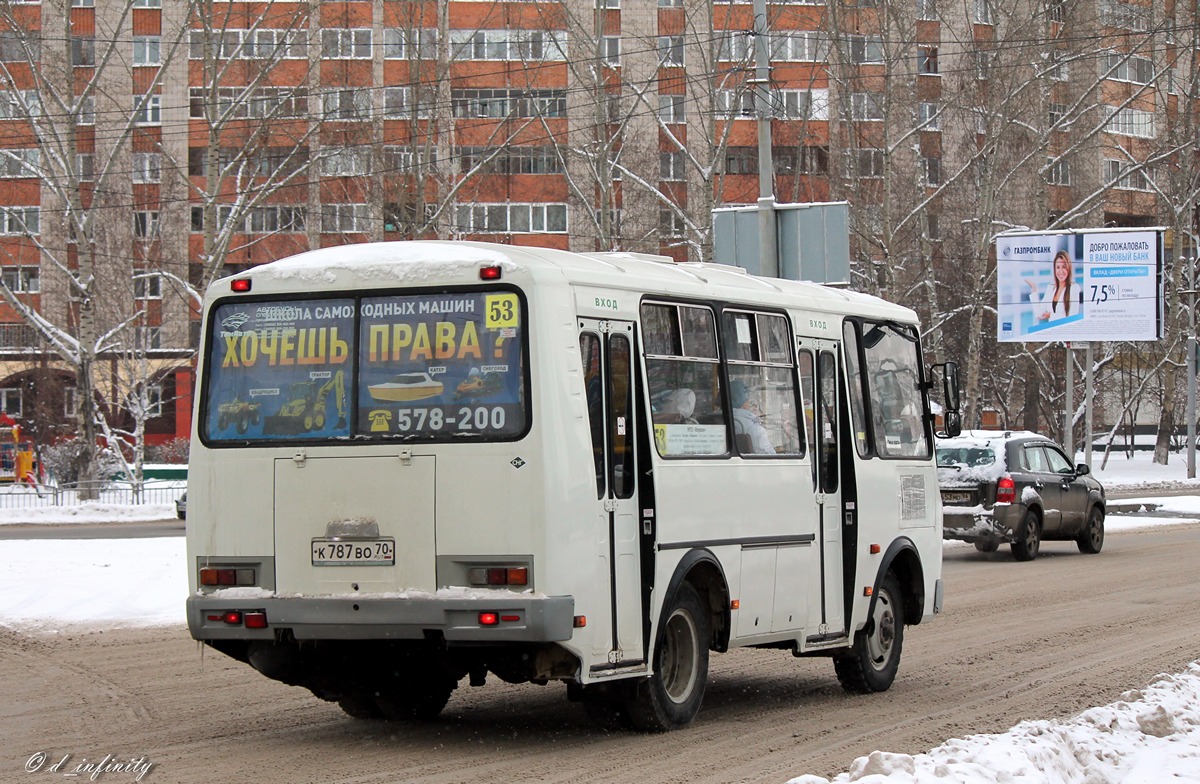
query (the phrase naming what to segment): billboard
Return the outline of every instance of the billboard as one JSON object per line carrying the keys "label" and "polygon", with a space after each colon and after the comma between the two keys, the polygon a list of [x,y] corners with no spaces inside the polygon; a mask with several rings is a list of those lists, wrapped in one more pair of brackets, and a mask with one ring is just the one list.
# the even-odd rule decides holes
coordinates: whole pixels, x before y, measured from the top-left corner
{"label": "billboard", "polygon": [[1088,230],[1060,232],[1015,232],[998,235],[995,241],[998,293],[998,340],[1002,342],[1099,341],[1153,341],[1162,337],[1162,232],[1158,229]]}

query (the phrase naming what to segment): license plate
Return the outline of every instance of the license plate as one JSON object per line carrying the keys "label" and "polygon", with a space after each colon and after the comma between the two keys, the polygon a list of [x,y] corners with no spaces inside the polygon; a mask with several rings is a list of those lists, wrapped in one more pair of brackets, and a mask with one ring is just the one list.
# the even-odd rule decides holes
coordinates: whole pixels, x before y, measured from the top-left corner
{"label": "license plate", "polygon": [[951,492],[943,491],[941,494],[943,503],[971,503],[972,494],[969,492]]}
{"label": "license plate", "polygon": [[312,565],[317,566],[390,566],[395,564],[395,539],[350,540],[312,539]]}

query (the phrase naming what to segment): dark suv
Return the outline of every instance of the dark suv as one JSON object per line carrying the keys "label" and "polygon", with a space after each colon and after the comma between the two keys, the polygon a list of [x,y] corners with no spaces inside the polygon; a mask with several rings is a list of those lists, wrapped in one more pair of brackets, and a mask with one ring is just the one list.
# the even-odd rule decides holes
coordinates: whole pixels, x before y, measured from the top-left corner
{"label": "dark suv", "polygon": [[1074,540],[1082,553],[1099,554],[1104,540],[1105,499],[1103,486],[1091,476],[1087,464],[1073,465],[1063,450],[1052,440],[1030,432],[966,431],[957,437],[939,440],[936,451],[944,520],[943,538],[970,541],[982,552],[994,552],[1001,543],[1009,543],[1017,561],[1031,561],[1037,556],[1041,540]]}

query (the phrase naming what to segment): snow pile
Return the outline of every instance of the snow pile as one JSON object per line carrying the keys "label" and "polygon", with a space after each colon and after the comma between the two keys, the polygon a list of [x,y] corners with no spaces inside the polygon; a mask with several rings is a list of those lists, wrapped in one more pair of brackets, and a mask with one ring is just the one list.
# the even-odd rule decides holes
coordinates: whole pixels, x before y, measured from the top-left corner
{"label": "snow pile", "polygon": [[807,774],[790,780],[789,784],[838,784],[849,781],[864,784],[911,784],[934,781],[967,784],[1011,783],[1048,784],[1104,784],[1122,782],[1200,781],[1200,662],[1193,662],[1184,674],[1162,675],[1145,689],[1126,692],[1118,702],[1088,710],[1067,721],[1025,721],[1003,734],[969,736],[963,739],[953,739],[925,754],[915,756],[876,751],[855,761],[849,771],[831,780]]}

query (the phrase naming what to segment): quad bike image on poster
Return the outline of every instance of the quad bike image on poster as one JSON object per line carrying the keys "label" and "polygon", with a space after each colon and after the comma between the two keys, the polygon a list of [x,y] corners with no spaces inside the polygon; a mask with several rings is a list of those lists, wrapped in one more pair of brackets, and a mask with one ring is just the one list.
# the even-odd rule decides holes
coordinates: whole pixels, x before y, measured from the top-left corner
{"label": "quad bike image on poster", "polygon": [[207,441],[300,440],[372,437],[411,440],[514,437],[525,430],[522,305],[516,292],[491,290],[412,295],[408,294],[265,302],[234,301],[218,306],[212,319],[210,345],[213,356],[202,418]]}
{"label": "quad bike image on poster", "polygon": [[213,320],[212,349],[215,369],[209,378],[208,410],[203,415],[208,440],[292,439],[310,437],[345,437],[350,435],[347,378],[351,363],[356,304],[352,299],[274,302],[234,302],[219,307]]}

